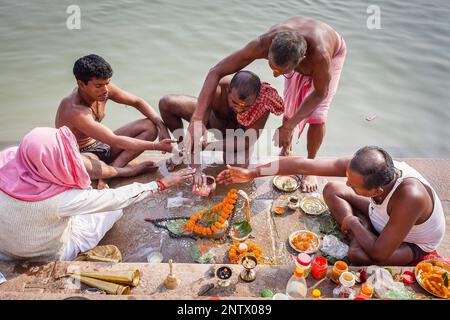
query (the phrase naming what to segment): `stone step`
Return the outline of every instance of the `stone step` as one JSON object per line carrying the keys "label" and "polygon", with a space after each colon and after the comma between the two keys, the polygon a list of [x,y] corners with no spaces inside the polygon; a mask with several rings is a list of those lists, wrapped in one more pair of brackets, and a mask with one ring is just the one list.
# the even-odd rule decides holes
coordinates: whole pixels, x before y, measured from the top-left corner
{"label": "stone step", "polygon": [[[225,265],[232,270],[229,287],[218,287],[218,279],[215,275],[215,270],[222,265],[204,264],[190,264],[178,263],[173,265],[173,272],[180,281],[178,287],[172,290],[167,289],[163,283],[169,273],[169,265],[165,263],[154,264],[148,263],[120,263],[116,264],[108,263],[59,261],[47,263],[33,263],[29,262],[20,264],[0,263],[0,270],[5,276],[8,281],[0,285],[0,299],[62,299],[73,296],[80,296],[92,299],[177,299],[206,299],[217,296],[223,299],[260,299],[260,290],[269,289],[275,293],[279,292],[284,293],[287,283],[293,272],[293,265],[256,265],[256,279],[252,282],[244,282],[239,275],[244,269],[242,265],[231,264]],[[79,272],[136,270],[140,271],[140,280],[138,286],[132,289],[130,296],[118,296],[89,293],[85,292],[86,286],[77,286],[65,276],[68,272]],[[335,284],[327,279],[317,285],[324,297],[331,298]],[[318,282],[310,275],[307,279],[309,289]],[[400,270],[413,270],[413,267],[392,267],[394,273]],[[424,293],[417,284],[410,287],[415,291]],[[358,267],[350,267],[350,269],[356,271]],[[209,287],[209,291],[203,292]]]}

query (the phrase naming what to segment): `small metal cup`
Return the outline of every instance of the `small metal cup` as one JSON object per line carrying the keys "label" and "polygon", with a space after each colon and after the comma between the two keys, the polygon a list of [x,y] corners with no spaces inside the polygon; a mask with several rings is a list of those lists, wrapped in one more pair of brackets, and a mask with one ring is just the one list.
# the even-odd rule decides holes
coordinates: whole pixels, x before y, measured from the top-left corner
{"label": "small metal cup", "polygon": [[219,267],[216,271],[216,276],[218,279],[218,283],[217,281],[218,286],[223,287],[227,287],[229,286],[231,282],[230,279],[232,275],[232,269],[226,266],[221,266],[223,267]]}

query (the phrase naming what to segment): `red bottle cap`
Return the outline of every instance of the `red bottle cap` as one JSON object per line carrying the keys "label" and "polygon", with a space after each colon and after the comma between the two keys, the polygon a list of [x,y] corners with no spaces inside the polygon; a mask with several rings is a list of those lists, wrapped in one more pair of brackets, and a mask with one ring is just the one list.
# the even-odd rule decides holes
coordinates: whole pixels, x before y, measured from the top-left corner
{"label": "red bottle cap", "polygon": [[311,262],[311,257],[307,254],[303,253],[299,253],[301,254],[298,254],[297,259],[296,259],[298,264],[304,266],[308,266]]}

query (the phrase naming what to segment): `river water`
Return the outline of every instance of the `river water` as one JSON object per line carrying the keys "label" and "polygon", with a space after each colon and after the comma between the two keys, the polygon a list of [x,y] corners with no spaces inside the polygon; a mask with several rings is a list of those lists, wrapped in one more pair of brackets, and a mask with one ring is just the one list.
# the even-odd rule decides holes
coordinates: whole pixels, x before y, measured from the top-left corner
{"label": "river water", "polygon": [[[233,0],[97,1],[22,1],[0,0],[0,146],[16,144],[27,131],[36,126],[53,126],[56,109],[61,99],[75,87],[75,81],[72,74],[73,63],[78,57],[92,53],[99,54],[109,61],[114,70],[113,82],[124,89],[144,98],[156,109],[159,98],[168,93],[187,94],[197,96],[208,69],[229,53],[239,48],[275,24],[295,15],[309,16],[326,22],[343,35],[347,42],[348,52],[339,88],[329,113],[326,137],[318,156],[336,156],[351,153],[361,146],[375,144],[384,147],[395,156],[449,158],[450,115],[450,5],[448,1],[396,1],[320,0],[316,1],[274,0],[268,2],[252,0],[243,1]],[[109,102],[104,123],[114,129],[141,116],[136,110]],[[283,79],[273,77],[266,61],[257,61],[246,68],[257,73],[263,81],[268,81],[282,93]],[[81,29],[67,29],[66,21],[70,15],[66,11],[71,4],[79,6],[81,14]],[[367,23],[373,13],[367,11],[373,4],[380,9],[380,28],[370,29]],[[305,134],[295,146],[294,154],[305,155]],[[282,120],[271,115],[267,128],[276,128]],[[367,122],[366,117],[374,115],[375,119]],[[266,146],[270,140],[263,140]]]}

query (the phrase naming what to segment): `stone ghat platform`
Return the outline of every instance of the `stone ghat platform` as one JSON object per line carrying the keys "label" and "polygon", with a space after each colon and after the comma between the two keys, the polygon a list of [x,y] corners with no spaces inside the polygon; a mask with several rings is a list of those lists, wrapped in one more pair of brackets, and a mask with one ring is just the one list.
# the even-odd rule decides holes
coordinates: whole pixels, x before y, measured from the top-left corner
{"label": "stone ghat platform", "polygon": [[[88,294],[91,299],[205,299],[209,296],[219,296],[225,299],[258,299],[260,290],[266,288],[279,292],[284,292],[286,284],[293,271],[292,263],[296,253],[289,245],[288,238],[293,231],[317,227],[316,218],[305,214],[300,211],[288,211],[281,215],[274,215],[270,210],[274,199],[283,194],[272,187],[272,178],[260,178],[246,184],[219,186],[214,194],[207,199],[192,194],[189,186],[184,186],[155,195],[125,209],[124,215],[106,235],[99,245],[116,245],[122,253],[124,263],[113,265],[88,262],[50,262],[43,264],[16,261],[0,263],[0,272],[4,274],[8,281],[0,285],[0,299],[61,299],[81,292],[79,288],[71,289],[65,286],[65,280],[54,280],[71,266],[79,266],[83,270],[103,270],[110,268],[115,270],[138,269],[143,273],[140,285],[132,291],[132,296],[108,296],[100,294]],[[210,264],[195,264],[190,253],[191,246],[198,240],[187,238],[172,238],[166,230],[158,228],[144,219],[149,218],[188,217],[200,210],[222,200],[230,188],[242,189],[249,195],[251,202],[251,224],[253,229],[251,241],[257,243],[262,249],[267,265],[258,265],[258,276],[256,281],[249,284],[237,278],[243,267],[239,265],[231,265],[227,255],[231,242],[230,240],[214,244],[214,257]],[[437,251],[443,256],[450,256],[450,170],[450,159],[402,159],[422,173],[434,188],[441,199],[446,217],[447,234]],[[201,287],[217,280],[211,276],[211,269],[220,264],[228,264],[233,271],[232,285],[228,288],[213,288],[204,296],[198,296]],[[147,174],[131,179],[117,179],[109,183],[112,188],[135,182],[149,182],[167,173],[163,167],[155,173]],[[174,271],[181,279],[180,287],[172,291],[167,291],[162,284],[169,271],[166,263],[170,259],[174,260]],[[147,264],[147,254],[157,249],[164,255],[163,263],[155,264]],[[206,174],[215,175],[225,167],[220,164],[211,164],[204,169]],[[324,178],[319,178],[318,196],[328,181],[346,181],[342,178]],[[164,157],[151,154],[143,154],[137,161],[142,161],[152,159],[164,163]],[[319,286],[325,296],[330,296],[330,290],[333,286],[329,280]],[[291,194],[301,198],[306,195],[298,190]],[[183,197],[181,206],[172,206]],[[418,291],[422,290],[416,285]]]}
{"label": "stone ghat platform", "polygon": [[[218,285],[218,279],[215,275],[215,270],[222,265],[212,264],[189,264],[179,263],[173,265],[173,272],[179,281],[177,288],[170,290],[164,286],[164,281],[169,273],[169,265],[165,263],[119,263],[71,262],[62,261],[39,264],[34,263],[10,264],[0,263],[0,267],[6,277],[10,280],[0,285],[0,300],[19,299],[36,300],[41,299],[58,300],[76,296],[94,300],[109,299],[156,299],[160,300],[173,299],[208,299],[212,297],[220,297],[220,299],[272,299],[260,297],[261,289],[269,289],[276,293],[285,293],[286,284],[292,275],[293,265],[258,265],[255,269],[257,278],[252,282],[244,282],[239,275],[244,269],[242,265],[233,264],[227,265],[232,271],[229,286],[224,288]],[[140,273],[140,280],[138,286],[133,288],[130,295],[109,295],[89,292],[84,285],[78,286],[71,280],[63,276],[70,272],[80,272],[130,270],[138,269]],[[328,271],[328,278],[322,281],[315,280],[311,274],[307,277],[307,281],[309,289],[307,298],[311,300],[311,292],[313,288],[319,289],[324,299],[333,298],[332,291],[336,286],[330,279],[331,266]],[[409,289],[419,294],[419,297],[427,299],[431,297],[417,284],[406,285]],[[390,267],[393,273],[415,269],[412,267]],[[359,270],[355,267],[349,268],[353,271]],[[354,288],[359,292],[359,284]]]}

